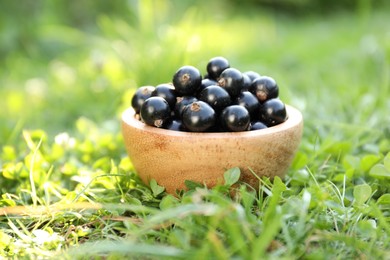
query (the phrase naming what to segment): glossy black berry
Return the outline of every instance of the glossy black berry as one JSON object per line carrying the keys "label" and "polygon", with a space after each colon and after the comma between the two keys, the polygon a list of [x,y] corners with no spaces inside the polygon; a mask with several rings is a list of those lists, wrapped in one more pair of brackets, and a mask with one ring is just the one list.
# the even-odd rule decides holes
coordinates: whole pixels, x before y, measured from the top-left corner
{"label": "glossy black berry", "polygon": [[245,71],[247,72],[243,72],[243,74],[249,77],[251,81],[251,82],[255,79],[260,77],[261,75],[259,73],[252,71]]}
{"label": "glossy black berry", "polygon": [[179,131],[185,131],[185,129],[184,125],[183,125],[181,120],[177,119],[174,119],[170,121],[163,126],[164,128],[168,130]]}
{"label": "glossy black berry", "polygon": [[234,100],[234,104],[239,105],[245,107],[248,111],[251,117],[251,121],[258,119],[258,112],[260,103],[257,98],[257,97],[248,91],[242,91],[239,96]]}
{"label": "glossy black berry", "polygon": [[231,105],[231,99],[229,93],[224,89],[219,86],[215,85],[211,85],[202,90],[199,95],[199,100],[203,101],[209,104],[217,113],[219,112],[227,106]]}
{"label": "glossy black berry", "polygon": [[273,78],[266,76],[262,76],[260,77],[255,79],[252,83],[249,90],[252,93],[258,98],[261,103],[269,99],[277,98],[279,94],[279,90],[278,86],[276,82]]}
{"label": "glossy black berry", "polygon": [[158,127],[162,127],[167,123],[169,122],[171,114],[171,110],[169,105],[168,103],[164,98],[160,97],[151,97],[146,100],[145,101],[141,107],[140,114],[142,120],[146,124],[152,126]]}
{"label": "glossy black berry", "polygon": [[230,65],[227,59],[223,57],[215,57],[211,59],[210,59],[207,65],[207,70],[208,78],[211,79],[218,80],[218,77],[219,79],[221,73],[226,69],[230,67]]}
{"label": "glossy black berry", "polygon": [[158,96],[163,98],[167,101],[171,108],[171,109],[174,108],[176,101],[176,93],[174,88],[173,85],[169,84],[161,84],[156,86],[154,91],[151,94],[151,96]]}
{"label": "glossy black berry", "polygon": [[251,85],[252,81],[248,75],[244,74],[242,74],[243,76],[243,84],[241,92],[242,91],[248,91]]}
{"label": "glossy black berry", "polygon": [[196,101],[190,105],[186,106],[183,111],[182,117],[182,121],[186,129],[193,132],[202,132],[206,131],[214,126],[216,121],[216,114],[214,110],[211,106],[206,103],[202,101]]}
{"label": "glossy black berry", "polygon": [[196,91],[200,88],[201,84],[202,78],[201,74],[198,69],[192,66],[184,66],[180,68],[179,68],[174,75],[172,81],[178,96],[194,95]]}
{"label": "glossy black berry", "polygon": [[244,81],[242,74],[240,71],[234,68],[230,68],[226,69],[222,72],[218,81],[218,85],[225,89],[231,96],[231,97],[235,97],[239,95],[239,94],[242,90]]}
{"label": "glossy black berry", "polygon": [[182,117],[182,113],[185,107],[186,106],[193,103],[194,102],[199,100],[195,97],[191,96],[184,96],[182,97],[177,97],[175,106],[174,111],[175,116],[176,118],[180,118]]}
{"label": "glossy black berry", "polygon": [[198,89],[198,93],[199,93],[205,88],[212,85],[216,85],[218,84],[217,81],[210,79],[206,78],[202,80],[200,88]]}
{"label": "glossy black berry", "polygon": [[137,114],[139,113],[142,105],[145,101],[147,99],[150,97],[151,97],[151,93],[155,90],[155,87],[151,86],[143,86],[139,88],[138,88],[133,96],[131,101],[131,105]]}
{"label": "glossy black berry", "polygon": [[250,129],[251,131],[255,130],[259,130],[267,128],[267,127],[263,122],[259,121],[254,121],[256,122],[252,122],[250,125]]}
{"label": "glossy black berry", "polygon": [[176,131],[213,132],[259,130],[279,124],[287,120],[287,113],[285,104],[279,98],[279,89],[275,80],[267,76],[262,76],[254,71],[248,71],[242,72],[235,68],[231,68],[228,59],[217,55],[208,61],[204,78],[198,69],[192,66],[182,66],[173,74],[172,83],[162,84],[155,86],[144,86],[138,89],[131,100],[131,104],[136,113],[135,118],[149,125]]}
{"label": "glossy black berry", "polygon": [[270,99],[266,101],[262,104],[261,103],[259,111],[260,117],[260,121],[264,122],[268,127],[273,126],[279,124],[283,122],[287,119],[287,114],[285,105],[280,99],[276,98],[272,99]]}
{"label": "glossy black berry", "polygon": [[242,106],[236,105],[233,105],[226,107],[222,112],[220,116],[220,121],[222,129],[226,131],[236,132],[249,130],[250,122],[250,116],[248,110]]}

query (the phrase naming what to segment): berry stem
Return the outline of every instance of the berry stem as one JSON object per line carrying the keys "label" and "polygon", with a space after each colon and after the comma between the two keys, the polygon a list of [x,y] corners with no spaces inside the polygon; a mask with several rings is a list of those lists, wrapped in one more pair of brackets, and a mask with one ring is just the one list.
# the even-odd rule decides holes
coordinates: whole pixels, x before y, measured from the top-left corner
{"label": "berry stem", "polygon": [[200,106],[197,102],[193,102],[195,103],[192,103],[190,108],[192,112],[193,111],[196,112],[200,110],[201,107]]}

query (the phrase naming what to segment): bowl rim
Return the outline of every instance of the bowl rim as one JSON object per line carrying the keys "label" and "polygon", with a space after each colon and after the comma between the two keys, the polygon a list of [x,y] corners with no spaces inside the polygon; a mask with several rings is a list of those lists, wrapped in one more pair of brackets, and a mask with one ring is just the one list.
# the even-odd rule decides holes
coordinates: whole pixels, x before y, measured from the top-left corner
{"label": "bowl rim", "polygon": [[297,109],[290,105],[286,104],[286,109],[288,117],[286,121],[282,123],[275,126],[270,127],[263,129],[249,131],[235,132],[187,132],[177,131],[160,128],[155,127],[147,125],[139,120],[135,118],[135,110],[131,107],[127,108],[122,114],[121,118],[123,124],[136,129],[150,133],[162,135],[166,136],[179,137],[191,137],[214,138],[234,138],[232,137],[248,138],[260,136],[264,136],[272,134],[276,134],[295,127],[303,123],[303,117],[301,112]]}

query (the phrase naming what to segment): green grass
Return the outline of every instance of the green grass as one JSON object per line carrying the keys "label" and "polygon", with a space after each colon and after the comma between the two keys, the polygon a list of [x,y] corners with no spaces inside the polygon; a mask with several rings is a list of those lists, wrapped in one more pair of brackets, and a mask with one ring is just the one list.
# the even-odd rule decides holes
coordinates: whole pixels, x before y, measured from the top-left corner
{"label": "green grass", "polygon": [[[209,9],[204,5],[188,6],[168,1],[135,1],[129,3],[127,15],[98,14],[87,29],[70,26],[52,13],[54,6],[49,7],[30,26],[8,23],[16,27],[5,34],[7,51],[0,63],[0,94],[2,98],[0,112],[0,206],[0,256],[6,258],[100,258],[119,259],[125,256],[130,258],[229,259],[390,259],[390,118],[390,32],[388,28],[388,9],[374,9],[368,12],[338,12],[326,15],[316,14],[299,17],[258,9],[243,9],[219,8],[218,1]],[[150,188],[138,178],[125,151],[119,125],[121,112],[129,106],[132,93],[141,85],[154,85],[169,81],[178,67],[189,64],[199,67],[203,72],[209,57],[223,55],[236,67],[242,70],[254,70],[278,80],[282,100],[302,110],[305,123],[303,138],[296,157],[284,180],[262,179],[259,191],[235,181],[240,170],[234,168],[225,174],[226,183],[210,190],[192,183],[190,190],[177,197],[167,195],[157,183],[152,183]],[[25,36],[12,42],[15,31]],[[228,191],[232,184],[237,193],[232,197]]]}

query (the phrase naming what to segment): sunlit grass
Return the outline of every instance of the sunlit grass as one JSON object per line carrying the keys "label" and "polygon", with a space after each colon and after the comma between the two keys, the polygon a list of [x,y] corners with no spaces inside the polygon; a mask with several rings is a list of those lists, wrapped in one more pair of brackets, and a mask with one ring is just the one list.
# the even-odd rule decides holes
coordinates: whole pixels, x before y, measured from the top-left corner
{"label": "sunlit grass", "polygon": [[[44,23],[34,31],[41,39],[25,53],[12,53],[1,64],[4,69],[0,71],[0,94],[3,98],[0,113],[0,189],[2,195],[0,199],[0,256],[5,257],[82,257],[87,256],[173,258],[198,259],[215,258],[219,259],[296,258],[352,258],[389,259],[390,226],[389,222],[390,130],[389,104],[390,72],[390,42],[386,10],[376,10],[368,14],[342,12],[325,16],[317,15],[302,17],[284,15],[263,9],[240,10],[203,6],[174,5],[171,1],[134,1],[129,4],[129,18],[102,14],[96,18],[96,28],[85,31],[59,23]],[[119,118],[123,110],[129,106],[131,95],[137,87],[168,82],[177,68],[185,64],[195,65],[204,73],[207,60],[216,55],[226,56],[237,69],[252,70],[274,77],[279,83],[282,99],[301,110],[304,116],[305,128],[301,146],[284,182],[264,179],[259,192],[244,185],[236,186],[236,197],[226,191],[235,180],[210,190],[193,183],[193,189],[176,197],[165,194],[156,182],[149,188],[139,180],[124,149],[119,126]]]}

